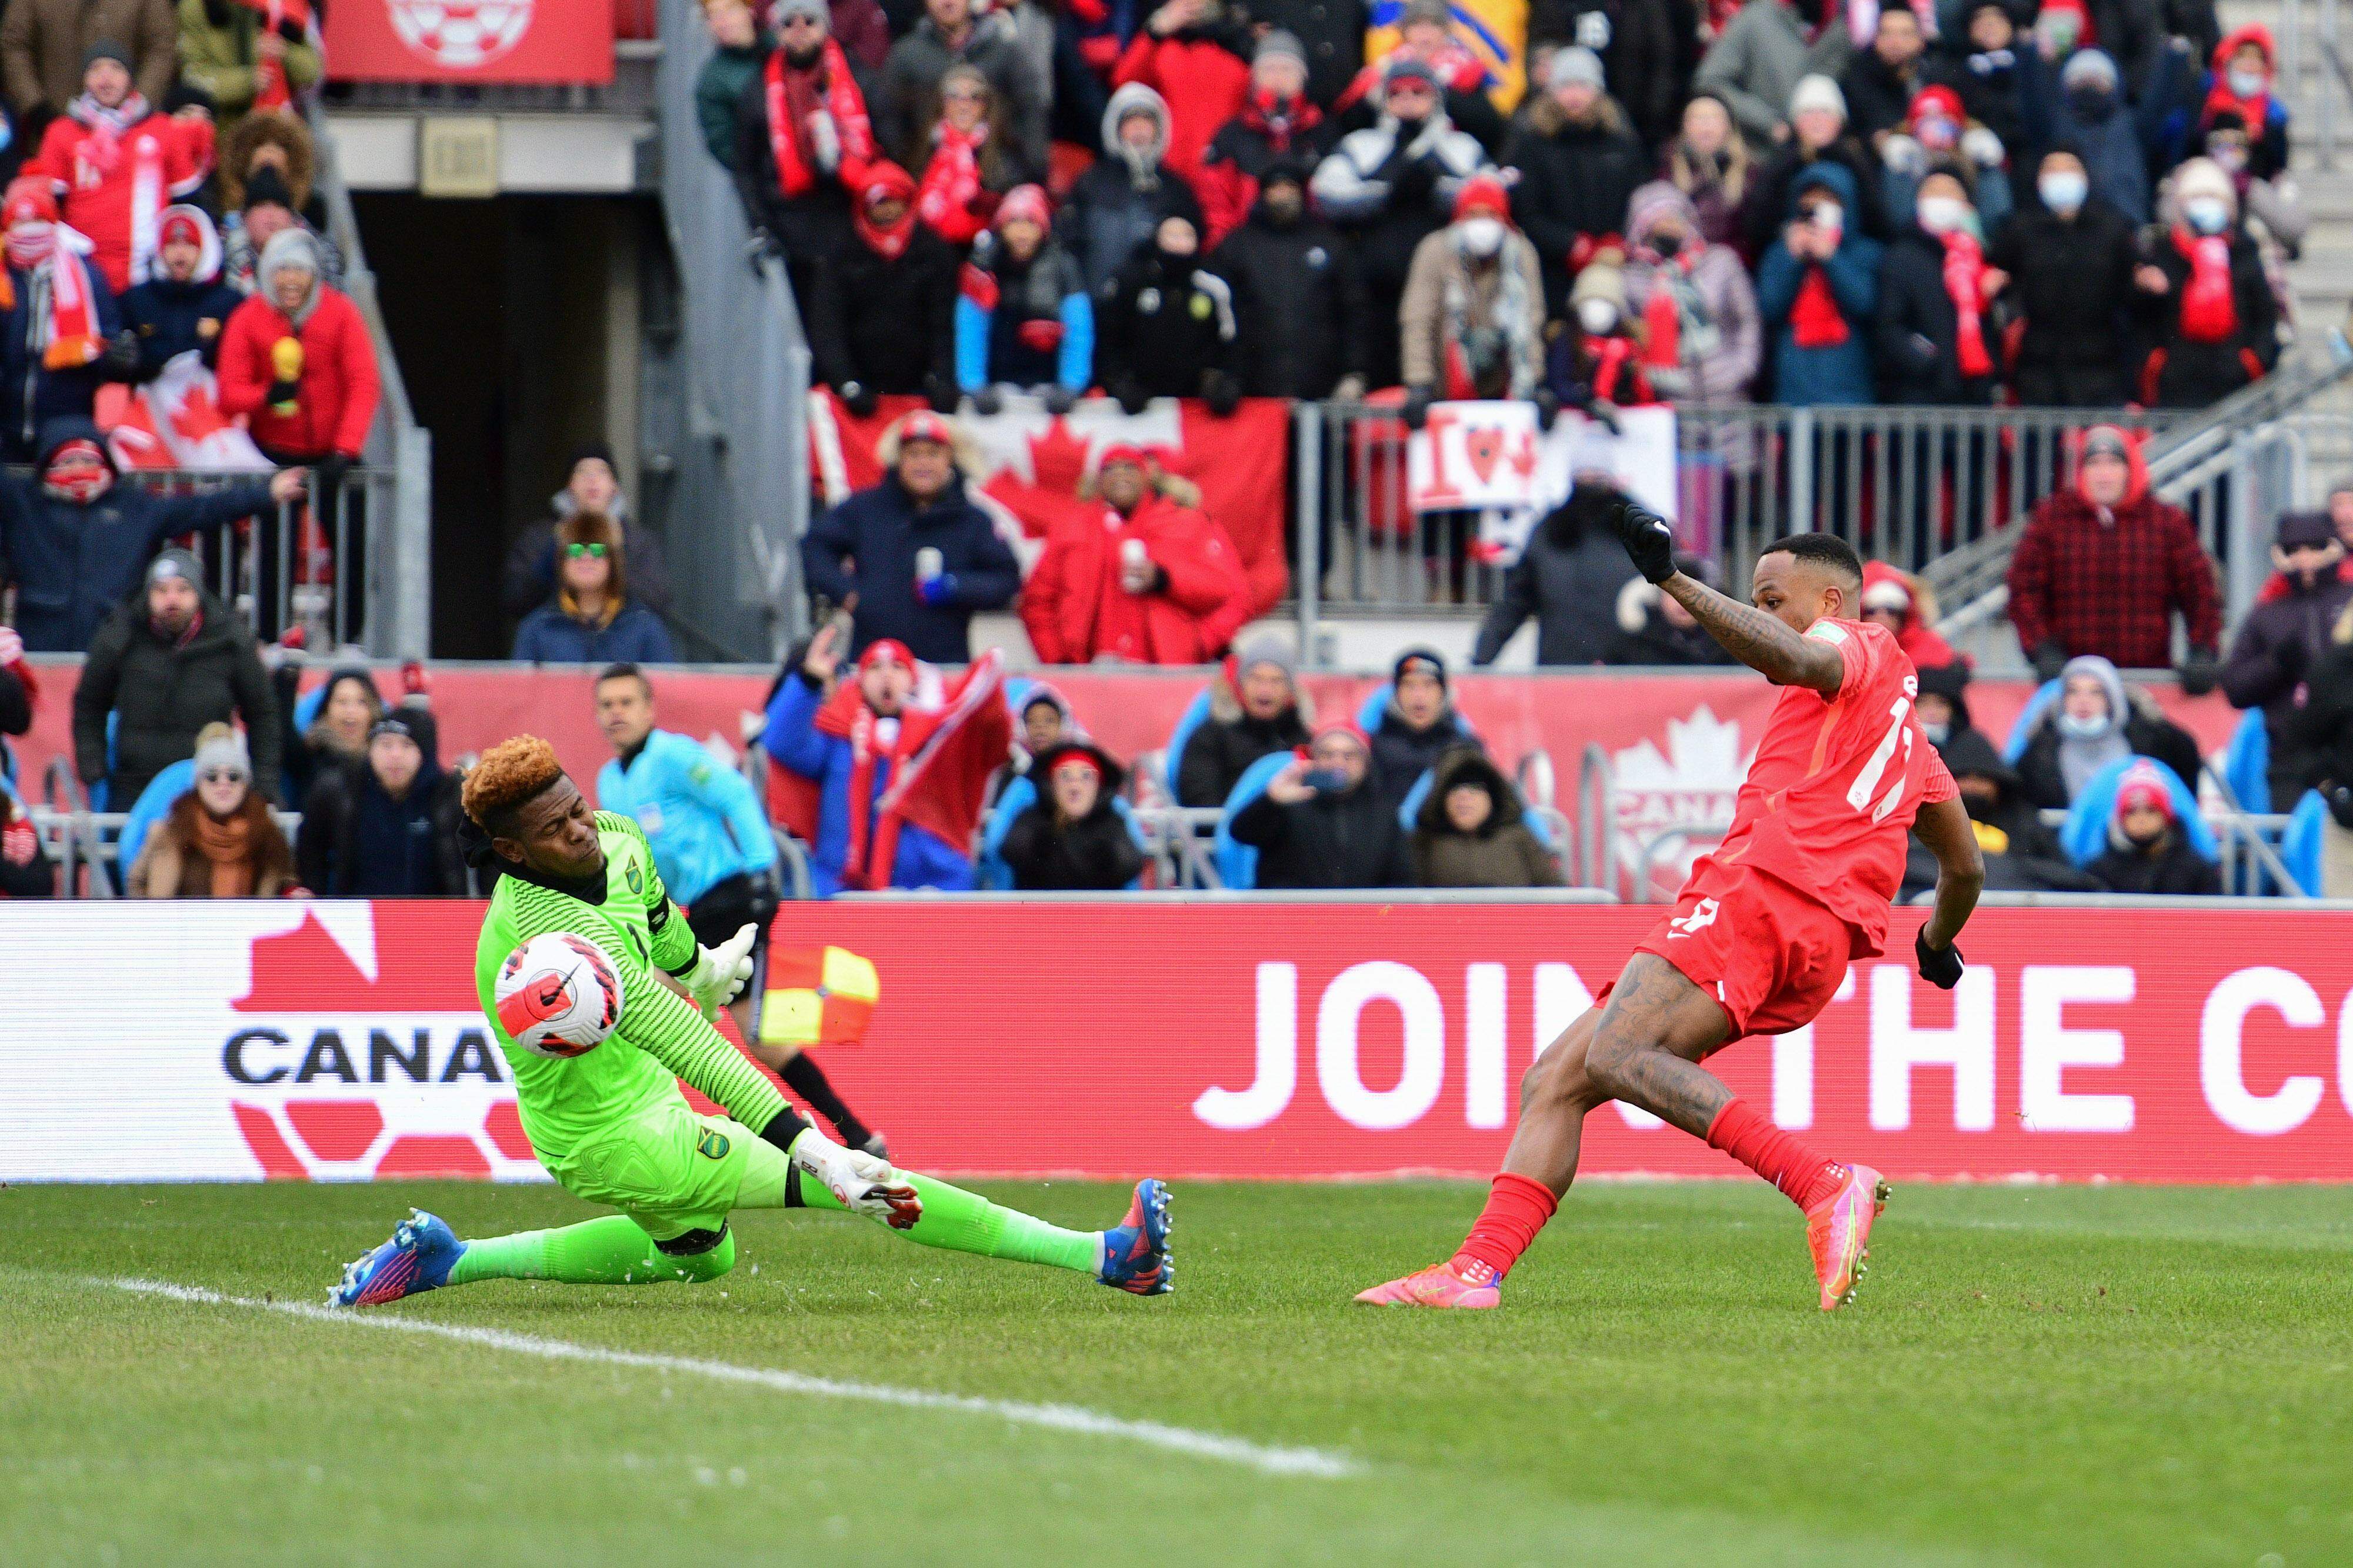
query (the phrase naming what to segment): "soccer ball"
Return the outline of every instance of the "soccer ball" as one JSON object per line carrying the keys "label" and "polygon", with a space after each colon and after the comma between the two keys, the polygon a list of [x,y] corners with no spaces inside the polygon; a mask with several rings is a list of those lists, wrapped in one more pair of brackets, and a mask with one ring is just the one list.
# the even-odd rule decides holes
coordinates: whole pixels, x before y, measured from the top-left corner
{"label": "soccer ball", "polygon": [[570,933],[553,933],[532,938],[515,949],[501,966],[495,987],[498,1020],[502,1029],[526,1049],[545,1058],[565,1058],[581,1056],[610,1037],[619,1018],[623,999],[620,978],[608,955],[586,938]]}

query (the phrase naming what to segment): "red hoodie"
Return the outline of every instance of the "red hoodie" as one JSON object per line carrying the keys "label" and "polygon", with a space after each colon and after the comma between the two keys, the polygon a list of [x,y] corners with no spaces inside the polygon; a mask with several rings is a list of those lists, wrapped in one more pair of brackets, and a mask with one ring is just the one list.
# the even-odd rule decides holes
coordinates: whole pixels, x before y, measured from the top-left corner
{"label": "red hoodie", "polygon": [[[220,408],[228,416],[246,416],[252,438],[266,449],[310,460],[332,454],[358,458],[382,395],[380,374],[364,319],[347,295],[321,282],[314,305],[299,331],[276,305],[259,293],[248,298],[229,317],[223,330],[217,372]],[[290,415],[276,411],[269,394],[277,378],[274,362],[275,344],[290,336],[301,342],[302,356],[295,411]]]}

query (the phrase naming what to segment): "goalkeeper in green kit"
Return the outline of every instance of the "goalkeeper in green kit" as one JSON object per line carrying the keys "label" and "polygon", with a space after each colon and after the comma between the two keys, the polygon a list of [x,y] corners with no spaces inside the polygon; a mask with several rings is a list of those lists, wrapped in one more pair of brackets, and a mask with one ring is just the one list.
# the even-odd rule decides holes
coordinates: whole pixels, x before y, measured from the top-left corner
{"label": "goalkeeper in green kit", "polygon": [[[1141,1182],[1124,1224],[1102,1232],[1071,1232],[829,1141],[796,1113],[773,1082],[708,1023],[750,977],[751,926],[717,949],[701,947],[657,875],[649,844],[630,818],[593,812],[543,740],[523,735],[491,749],[465,779],[463,801],[470,853],[494,856],[501,872],[477,949],[478,994],[515,1078],[522,1122],[543,1165],[571,1194],[621,1212],[560,1228],[463,1241],[438,1217],[415,1210],[387,1241],[348,1267],[330,1301],[343,1307],[371,1305],[447,1286],[504,1279],[609,1285],[713,1280],[732,1269],[737,1252],[727,1217],[735,1208],[828,1207],[874,1218],[923,1245],[1071,1269],[1139,1296],[1172,1290],[1166,1189],[1158,1180]],[[609,957],[622,982],[621,1014],[611,1036],[582,1054],[556,1059],[524,1049],[501,1026],[492,990],[501,965],[522,942],[550,932],[585,937]],[[728,1111],[727,1118],[696,1115],[676,1086],[681,1079]],[[656,969],[680,980],[691,1003],[663,984]]]}

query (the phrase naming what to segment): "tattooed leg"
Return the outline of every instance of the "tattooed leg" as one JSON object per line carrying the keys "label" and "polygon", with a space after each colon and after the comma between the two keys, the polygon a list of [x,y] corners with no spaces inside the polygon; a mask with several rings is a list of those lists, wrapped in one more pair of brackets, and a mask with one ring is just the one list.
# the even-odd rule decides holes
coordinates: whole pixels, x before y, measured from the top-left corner
{"label": "tattooed leg", "polygon": [[1704,1139],[1716,1118],[1734,1098],[1727,1086],[1696,1064],[1730,1037],[1730,1021],[1717,1003],[1667,961],[1649,952],[1636,952],[1630,961],[1599,1018],[1585,1054],[1584,1073],[1603,1099],[1617,1099],[1651,1112],[1694,1136]]}

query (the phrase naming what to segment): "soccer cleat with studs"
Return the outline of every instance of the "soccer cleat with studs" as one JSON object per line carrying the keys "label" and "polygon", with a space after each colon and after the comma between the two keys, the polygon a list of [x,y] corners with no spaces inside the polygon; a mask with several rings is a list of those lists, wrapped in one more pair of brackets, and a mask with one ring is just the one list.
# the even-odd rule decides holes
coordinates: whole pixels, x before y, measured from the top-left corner
{"label": "soccer cleat with studs", "polygon": [[1165,1184],[1155,1179],[1139,1181],[1123,1225],[1103,1232],[1103,1258],[1099,1269],[1099,1282],[1136,1295],[1152,1296],[1174,1292],[1174,1265],[1167,1239],[1172,1226],[1169,1212],[1171,1197]]}
{"label": "soccer cleat with studs", "polygon": [[450,1270],[466,1247],[445,1222],[426,1211],[412,1209],[410,1217],[398,1224],[390,1238],[345,1268],[341,1284],[330,1293],[329,1305],[341,1308],[377,1305],[445,1286]]}
{"label": "soccer cleat with studs", "polygon": [[1893,1190],[1878,1172],[1867,1166],[1841,1164],[1831,1167],[1839,1185],[1806,1212],[1809,1244],[1820,1289],[1820,1307],[1825,1312],[1851,1305],[1868,1267],[1867,1239],[1873,1223],[1884,1208]]}
{"label": "soccer cleat with studs", "polygon": [[1358,1293],[1354,1300],[1359,1304],[1430,1308],[1445,1310],[1484,1310],[1499,1307],[1502,1276],[1487,1264],[1473,1259],[1460,1270],[1451,1260],[1430,1266]]}

